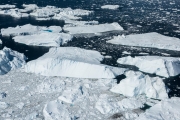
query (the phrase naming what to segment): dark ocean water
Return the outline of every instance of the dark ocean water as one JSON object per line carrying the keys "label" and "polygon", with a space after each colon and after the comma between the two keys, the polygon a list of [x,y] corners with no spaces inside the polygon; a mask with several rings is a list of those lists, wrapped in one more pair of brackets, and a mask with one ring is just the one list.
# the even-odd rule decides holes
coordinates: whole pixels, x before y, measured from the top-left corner
{"label": "dark ocean water", "polygon": [[[89,10],[93,10],[95,13],[89,16],[85,16],[82,20],[96,20],[100,23],[108,23],[117,22],[125,29],[124,33],[127,34],[139,33],[156,32],[163,34],[163,35],[180,38],[180,0],[0,0],[0,4],[15,4],[18,8],[22,8],[22,4],[36,4],[39,6],[43,6],[50,5],[64,8],[69,7],[73,8],[73,9],[77,8]],[[132,53],[131,56],[139,56],[139,52],[145,52],[150,54],[148,55],[155,55],[164,56],[163,53],[167,53],[174,57],[180,57],[180,52],[147,48],[133,48],[125,46],[107,44],[106,40],[110,39],[112,35],[123,34],[121,33],[110,33],[102,36],[86,37],[77,37],[71,42],[62,46],[71,46],[83,48],[88,49],[92,49],[96,50],[100,52],[104,55],[112,56],[112,59],[105,59],[102,63],[107,65],[123,67],[127,67],[134,70],[138,70],[136,68],[129,66],[123,66],[116,63],[117,59],[124,56],[128,56],[122,54],[123,50]],[[63,26],[65,22],[61,21],[52,20],[46,21],[37,21],[30,17],[21,19],[16,19],[9,16],[4,16],[0,15],[0,28],[14,27],[18,25],[22,25],[29,24],[43,26],[49,26],[54,25]],[[38,47],[28,46],[20,44],[14,43],[11,38],[4,38],[0,37],[3,41],[3,45],[0,47],[2,48],[5,46],[25,54],[28,58],[28,61],[33,60],[41,56],[50,49],[47,47]],[[180,96],[180,80],[179,76],[178,76],[165,80],[166,85],[171,89],[169,96]],[[120,8],[117,10],[106,10],[100,9],[101,5],[114,4],[120,5]]]}

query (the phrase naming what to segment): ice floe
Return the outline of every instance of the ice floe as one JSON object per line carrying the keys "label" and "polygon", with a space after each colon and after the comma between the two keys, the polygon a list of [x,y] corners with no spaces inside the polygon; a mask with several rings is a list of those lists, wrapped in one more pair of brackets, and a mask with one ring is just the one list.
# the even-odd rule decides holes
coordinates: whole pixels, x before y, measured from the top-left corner
{"label": "ice floe", "polygon": [[0,14],[3,15],[9,15],[13,17],[18,18],[29,17],[29,14],[25,13],[21,13],[19,9],[17,8],[12,9],[0,10]]}
{"label": "ice floe", "polygon": [[65,76],[69,77],[86,78],[113,78],[116,76],[124,73],[125,69],[121,68],[110,67],[110,66],[100,64],[100,62],[103,58],[103,57],[99,52],[91,50],[86,50],[74,47],[62,47],[58,48],[51,48],[49,52],[44,55],[36,60],[31,61],[27,63],[25,67],[25,71],[27,72],[31,72],[47,76]]}
{"label": "ice floe", "polygon": [[54,33],[47,32],[43,33],[37,34],[32,35],[20,36],[13,37],[14,41],[20,43],[28,45],[37,46],[50,46],[59,47],[59,46],[64,44],[73,39],[73,36],[69,34],[63,33]]}
{"label": "ice floe", "polygon": [[119,5],[105,5],[100,7],[103,9],[110,9],[114,10],[119,8]]}
{"label": "ice floe", "polygon": [[105,32],[114,31],[121,31],[124,29],[117,23],[106,24],[108,23],[104,24],[94,25],[90,25],[78,26],[72,27],[74,26],[70,27],[72,26],[66,26],[65,25],[64,30],[69,32],[71,34],[96,34]]}
{"label": "ice floe", "polygon": [[4,5],[0,5],[0,9],[8,9],[15,8],[17,6],[13,5],[6,4]]}
{"label": "ice floe", "polygon": [[2,44],[2,40],[0,38],[0,46]]}
{"label": "ice floe", "polygon": [[26,61],[25,63],[26,57],[22,54],[17,52],[5,47],[4,49],[0,51],[0,75],[4,75],[5,74],[11,70],[12,70],[22,67],[24,64],[25,66]]}
{"label": "ice floe", "polygon": [[139,70],[144,72],[154,74],[165,77],[175,76],[179,74],[180,74],[180,58],[170,57],[153,56],[137,56],[133,58],[134,57],[129,56],[127,57],[120,58],[116,61],[120,64],[133,65],[139,68]]}
{"label": "ice floe", "polygon": [[180,103],[179,105],[180,101],[180,98],[174,97],[170,98],[172,99],[167,99],[163,100],[159,103],[158,103],[146,111],[145,113],[140,115],[136,120],[179,120],[180,118]]}
{"label": "ice floe", "polygon": [[36,4],[24,4],[21,6],[25,8],[24,9],[20,9],[20,12],[30,12],[39,8],[38,7]]}
{"label": "ice floe", "polygon": [[168,93],[167,95],[166,87],[162,79],[158,77],[150,77],[147,75],[145,75],[140,72],[129,71],[125,73],[126,77],[126,78],[120,81],[120,83],[115,86],[111,89],[112,92],[122,94],[126,96],[135,97],[139,95],[144,94],[148,97],[151,98],[159,99],[163,99],[168,98]]}
{"label": "ice floe", "polygon": [[62,28],[59,26],[52,26],[48,27],[40,26],[36,26],[29,24],[25,24],[27,25],[13,27],[9,27],[7,28],[1,29],[1,32],[2,36],[12,36],[25,35],[29,35],[41,33],[47,32],[58,33],[62,31]]}
{"label": "ice floe", "polygon": [[172,50],[179,51],[180,51],[180,39],[178,38],[165,36],[158,33],[152,32],[153,33],[138,34],[123,36],[125,35],[119,36],[121,35],[117,36],[113,36],[115,37],[111,40],[107,41],[107,43],[117,44],[130,46],[147,47],[162,49]]}

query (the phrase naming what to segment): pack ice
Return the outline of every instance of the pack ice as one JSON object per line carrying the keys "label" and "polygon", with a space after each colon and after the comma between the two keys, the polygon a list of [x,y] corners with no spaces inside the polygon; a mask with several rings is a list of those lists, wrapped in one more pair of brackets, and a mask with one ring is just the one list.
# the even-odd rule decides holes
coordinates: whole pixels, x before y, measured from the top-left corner
{"label": "pack ice", "polygon": [[144,94],[148,97],[151,98],[159,99],[163,99],[168,98],[168,96],[165,85],[162,78],[156,77],[150,77],[147,75],[145,75],[140,72],[129,71],[125,73],[126,77],[126,78],[120,81],[120,83],[115,86],[111,89],[112,92],[122,94],[125,96],[135,97],[139,95]]}
{"label": "pack ice", "polygon": [[0,9],[6,9],[15,8],[17,6],[13,5],[6,4],[4,5],[0,5]]}
{"label": "pack ice", "polygon": [[144,72],[154,74],[165,77],[175,76],[179,74],[180,74],[180,58],[169,57],[153,56],[139,56],[132,58],[134,57],[129,56],[127,57],[120,58],[116,61],[120,64],[134,65],[135,66],[139,68],[139,70]]}
{"label": "pack ice", "polygon": [[4,75],[5,74],[11,70],[12,70],[22,67],[24,64],[25,66],[26,61],[25,63],[26,57],[22,54],[17,52],[5,47],[5,48],[2,49],[4,50],[0,50],[0,75]]}
{"label": "pack ice", "polygon": [[34,26],[30,24],[25,24],[27,25],[13,27],[9,27],[4,29],[1,29],[1,32],[2,36],[12,36],[25,35],[29,35],[45,32],[49,32],[58,33],[62,31],[62,28],[59,26],[52,26],[48,27],[40,26]]}
{"label": "pack ice", "polygon": [[100,64],[100,62],[103,58],[103,57],[99,52],[91,50],[86,50],[74,47],[61,47],[59,48],[51,48],[48,53],[47,53],[41,57],[36,60],[31,61],[27,63],[25,67],[25,71],[43,75],[48,76],[64,76],[68,77],[87,78],[113,78],[118,75],[123,74],[125,69],[117,68],[104,65]]}
{"label": "pack ice", "polygon": [[73,36],[69,35],[71,34],[61,33],[54,33],[44,32],[46,33],[41,33],[32,35],[20,36],[13,37],[14,41],[20,43],[28,45],[37,46],[50,46],[59,47],[59,46],[64,44],[73,39]]}
{"label": "pack ice", "polygon": [[180,39],[174,37],[170,37],[162,35],[158,33],[153,32],[151,33],[139,34],[131,35],[123,36],[125,35],[119,36],[121,35],[117,36],[113,36],[115,37],[111,40],[107,41],[107,43],[117,44],[131,46],[148,47],[154,48],[163,49],[171,50],[180,51]]}
{"label": "pack ice", "polygon": [[106,23],[107,24],[92,25],[76,26],[66,26],[65,25],[64,30],[69,32],[71,34],[96,34],[105,32],[114,31],[122,31],[123,29],[119,24],[115,22],[115,23],[108,24]]}
{"label": "pack ice", "polygon": [[171,99],[167,99],[163,100],[159,103],[155,105],[148,110],[143,114],[142,114],[135,120],[180,120],[180,103],[179,105],[180,101],[180,98],[176,97],[172,97]]}
{"label": "pack ice", "polygon": [[103,9],[110,9],[114,10],[119,8],[119,5],[105,5],[100,7]]}

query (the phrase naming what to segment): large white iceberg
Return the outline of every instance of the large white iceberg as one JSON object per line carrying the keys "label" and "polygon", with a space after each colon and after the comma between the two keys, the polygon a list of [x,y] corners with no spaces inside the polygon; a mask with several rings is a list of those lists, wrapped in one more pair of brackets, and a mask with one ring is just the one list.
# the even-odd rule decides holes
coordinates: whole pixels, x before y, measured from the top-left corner
{"label": "large white iceberg", "polygon": [[90,50],[86,50],[74,47],[62,47],[58,48],[51,48],[49,52],[44,55],[36,60],[31,61],[27,63],[25,67],[25,71],[27,72],[31,72],[47,76],[64,76],[68,77],[87,78],[113,78],[118,75],[123,74],[125,69],[112,67],[100,64],[100,62],[103,58],[103,57],[99,52]]}
{"label": "large white iceberg", "polygon": [[126,77],[126,78],[120,81],[120,83],[115,86],[111,89],[112,92],[122,94],[125,96],[135,97],[139,95],[144,94],[148,97],[151,98],[159,99],[163,99],[168,98],[168,96],[165,85],[162,78],[156,77],[150,77],[147,75],[145,75],[140,72],[129,71],[125,73]]}
{"label": "large white iceberg", "polygon": [[162,49],[173,50],[180,51],[180,39],[178,38],[165,36],[158,33],[152,32],[153,33],[138,34],[123,36],[125,35],[119,36],[121,35],[117,36],[113,36],[115,37],[111,40],[107,41],[107,43],[117,44],[130,46],[147,47]]}
{"label": "large white iceberg", "polygon": [[37,34],[32,35],[20,36],[13,37],[14,41],[20,43],[28,45],[37,46],[50,46],[59,47],[59,46],[64,44],[73,39],[73,36],[69,34],[63,33],[52,33],[47,32],[43,33]]}
{"label": "large white iceberg", "polygon": [[69,32],[71,34],[96,34],[105,32],[114,31],[118,31],[116,30],[121,31],[124,29],[117,23],[106,24],[108,23],[105,24],[93,25],[76,26],[74,27],[70,26],[66,26],[65,25],[64,30]]}
{"label": "large white iceberg", "polygon": [[4,5],[0,5],[0,9],[6,9],[15,8],[17,6],[13,5],[6,4]]}
{"label": "large white iceberg", "polygon": [[25,63],[26,57],[22,54],[17,52],[5,47],[4,49],[0,51],[0,75],[3,75],[12,70],[22,67],[24,64],[25,66],[26,61]]}
{"label": "large white iceberg", "polygon": [[135,120],[180,120],[180,103],[179,105],[180,101],[180,98],[176,97],[172,97],[171,99],[167,99],[163,100],[159,103],[155,105],[148,110],[143,114],[142,114]]}
{"label": "large white iceberg", "polygon": [[62,31],[62,28],[59,26],[52,26],[48,27],[40,26],[36,26],[29,24],[25,24],[27,25],[13,27],[9,27],[4,29],[1,29],[1,32],[2,36],[11,36],[26,35],[36,34],[38,33],[47,32],[58,33]]}
{"label": "large white iceberg", "polygon": [[119,8],[119,5],[105,5],[100,7],[103,9],[110,9],[114,10]]}
{"label": "large white iceberg", "polygon": [[134,65],[135,66],[139,68],[139,70],[147,73],[155,74],[157,75],[166,77],[175,76],[179,74],[180,74],[180,58],[168,57],[152,56],[138,56],[134,58],[130,56],[126,57],[120,58],[116,61],[120,64]]}

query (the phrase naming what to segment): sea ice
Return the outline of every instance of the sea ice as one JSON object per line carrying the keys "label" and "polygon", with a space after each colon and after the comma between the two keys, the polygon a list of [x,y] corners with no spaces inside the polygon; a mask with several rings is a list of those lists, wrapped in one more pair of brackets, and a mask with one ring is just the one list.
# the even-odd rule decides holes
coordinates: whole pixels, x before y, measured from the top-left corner
{"label": "sea ice", "polygon": [[114,10],[119,8],[119,5],[105,5],[100,7],[103,9],[110,9]]}
{"label": "sea ice", "polygon": [[20,12],[30,12],[39,8],[38,7],[36,4],[23,4],[22,7],[23,5],[24,9],[20,9]]}
{"label": "sea ice", "polygon": [[104,58],[99,52],[91,50],[86,50],[74,47],[62,47],[58,48],[51,48],[50,51],[41,57],[35,60],[28,62],[26,66],[25,67],[25,71],[43,75],[48,76],[64,76],[68,77],[87,78],[113,78],[116,76],[124,73],[125,69],[121,68],[110,67],[110,66],[100,64],[100,61]]}
{"label": "sea ice", "polygon": [[165,36],[158,33],[152,32],[153,33],[138,34],[123,36],[125,35],[119,36],[121,35],[117,36],[113,36],[115,37],[111,40],[107,41],[107,43],[117,44],[130,46],[147,47],[153,48],[164,49],[171,50],[180,51],[180,39],[178,38]]}
{"label": "sea ice", "polygon": [[105,24],[93,25],[76,26],[74,27],[66,26],[64,28],[64,30],[69,32],[71,34],[96,34],[105,32],[114,31],[119,30],[117,31],[121,31],[124,29],[117,23],[106,24],[108,23]]}
{"label": "sea ice", "polygon": [[2,40],[0,38],[0,44],[2,44]]}
{"label": "sea ice", "polygon": [[69,35],[71,34],[61,33],[54,33],[46,32],[44,33],[36,34],[32,35],[20,36],[13,37],[14,41],[20,43],[28,45],[37,46],[50,46],[59,47],[59,46],[64,44],[73,39],[73,36]]}
{"label": "sea ice", "polygon": [[159,99],[163,99],[168,98],[168,93],[167,95],[166,87],[162,79],[158,77],[152,77],[152,78],[147,75],[145,75],[140,72],[129,71],[125,73],[126,77],[126,78],[120,81],[120,83],[113,87],[112,87],[111,91],[115,93],[123,94],[125,96],[135,97],[139,95],[144,94],[148,97],[151,98]]}
{"label": "sea ice", "polygon": [[13,5],[6,4],[4,5],[0,5],[0,9],[8,9],[15,8],[17,6]]}
{"label": "sea ice", "polygon": [[24,35],[28,35],[47,32],[58,33],[62,31],[62,28],[59,26],[52,26],[48,27],[40,26],[36,26],[29,24],[25,24],[27,25],[13,27],[9,27],[4,29],[1,29],[1,32],[2,36],[13,36]]}
{"label": "sea ice", "polygon": [[180,98],[176,97],[172,97],[171,99],[167,99],[163,100],[159,103],[158,103],[150,108],[151,109],[146,110],[146,112],[145,113],[140,115],[136,120],[180,120],[180,103],[179,105],[180,101]]}
{"label": "sea ice", "polygon": [[9,105],[7,103],[3,102],[0,101],[0,111],[2,109],[6,109]]}
{"label": "sea ice", "polygon": [[3,15],[9,15],[16,18],[29,17],[29,14],[25,13],[21,13],[19,9],[17,8],[13,9],[1,10],[0,9],[0,14]]}
{"label": "sea ice", "polygon": [[17,52],[5,47],[5,48],[2,49],[4,50],[0,50],[0,75],[4,75],[5,74],[11,70],[12,70],[22,67],[24,64],[25,66],[26,61],[25,63],[26,57],[22,54]]}
{"label": "sea ice", "polygon": [[139,70],[144,72],[154,74],[165,77],[175,76],[179,74],[180,74],[180,58],[170,57],[153,56],[139,56],[132,58],[134,57],[129,56],[127,57],[120,58],[116,61],[120,64],[134,65],[135,66],[139,68]]}

